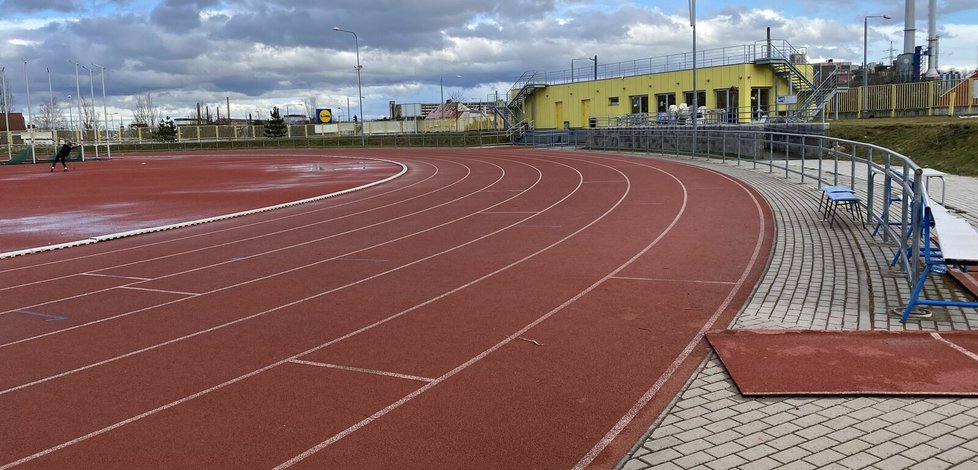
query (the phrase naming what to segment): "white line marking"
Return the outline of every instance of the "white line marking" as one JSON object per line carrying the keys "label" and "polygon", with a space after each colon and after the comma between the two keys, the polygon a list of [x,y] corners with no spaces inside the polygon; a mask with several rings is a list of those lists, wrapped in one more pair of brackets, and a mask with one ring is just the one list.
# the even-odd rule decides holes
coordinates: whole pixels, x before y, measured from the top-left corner
{"label": "white line marking", "polygon": [[624,280],[659,282],[668,282],[689,283],[708,284],[731,285],[735,285],[737,282],[723,281],[691,280],[685,279],[677,279],[655,278],[632,277],[616,276],[611,279]]}
{"label": "white line marking", "polygon": [[[647,252],[660,241],[674,228],[684,213],[688,199],[685,187],[676,177],[661,169],[649,167],[666,174],[675,179],[683,189],[683,204],[671,223],[648,245],[623,264],[608,274],[563,303],[483,352],[439,377],[434,381],[417,390],[337,434],[276,467],[275,470],[287,468],[301,461],[358,430],[423,393],[481,360],[497,350],[523,336],[526,332],[553,316],[589,293],[625,268]],[[617,171],[625,177],[628,183],[622,196],[615,204],[599,217],[577,231],[555,243],[559,243],[588,228],[604,218],[622,204],[626,196],[630,193],[631,185],[630,179],[620,171],[607,165],[602,165]]]}
{"label": "white line marking", "polygon": [[[399,192],[428,181],[440,173],[440,169],[428,162],[419,162],[423,164],[434,168],[432,174],[416,182],[385,192],[339,204],[294,215],[288,215],[207,232],[124,248],[52,261],[34,265],[28,265],[10,269],[0,270],[0,274],[48,266],[121,253],[159,245],[165,245],[187,240],[219,234],[300,217],[307,217],[311,214],[335,209],[341,207],[355,204]],[[263,234],[261,237],[272,236],[314,225],[328,223],[386,208],[403,203],[441,191],[443,187],[399,201],[327,220],[270,233]],[[141,263],[210,249],[225,246],[260,237],[250,237],[207,247],[158,257],[106,267],[101,270],[123,267]],[[0,291],[63,279],[76,274],[74,274],[16,285],[11,285],[0,287]],[[323,155],[306,155],[298,154],[287,156],[298,157],[323,157]],[[336,158],[351,158],[337,155]]]}
{"label": "white line marking", "polygon": [[118,288],[123,289],[136,290],[154,292],[173,294],[189,296],[199,296],[204,294],[199,293],[176,291],[172,290],[168,290],[148,288],[132,286],[121,286]]}
{"label": "white line marking", "polygon": [[289,363],[301,364],[324,368],[330,368],[349,371],[366,373],[371,374],[424,382],[433,382],[435,379],[430,378],[398,373],[356,367],[314,362],[296,359],[291,359]]}
{"label": "white line marking", "polygon": [[758,259],[764,238],[764,230],[766,218],[762,207],[752,192],[745,187],[740,182],[721,173],[706,169],[734,183],[745,191],[753,201],[759,218],[758,232],[754,250],[750,260],[736,284],[707,322],[690,341],[681,353],[672,363],[669,367],[630,409],[582,459],[575,465],[574,470],[580,470],[590,465],[593,461],[621,432],[638,414],[658,392],[661,388],[676,372],[680,366],[693,351],[722,313],[727,308],[734,296],[741,288],[747,277]]}
{"label": "white line marking", "polygon": [[517,214],[521,215],[526,214],[535,214],[539,211],[482,211],[479,213],[486,214]]}
{"label": "white line marking", "polygon": [[[407,173],[408,167],[402,163],[391,160],[375,158],[361,157],[365,159],[385,162],[401,167],[401,171],[394,175],[359,186],[342,190],[327,194],[260,208],[248,210],[162,226],[151,227],[91,237],[81,240],[55,245],[31,248],[4,253],[0,253],[0,259],[36,253],[73,246],[105,241],[120,238],[180,228],[245,216],[323,200],[329,198],[350,193],[386,183],[402,176]],[[338,158],[348,158],[346,157],[334,157]]]}
{"label": "white line marking", "polygon": [[[336,258],[351,255],[398,241],[435,229],[477,214],[475,213],[428,229],[375,245],[343,254],[333,258],[323,260],[247,281],[235,285],[227,286],[197,295],[204,295],[218,292],[267,279],[334,260]],[[59,330],[53,331],[4,344],[0,344],[1,348],[77,329],[128,316],[154,308],[181,302],[187,299],[179,299],[174,301],[164,303],[132,311]],[[427,211],[464,198],[476,193],[474,192],[465,196],[431,207],[382,222],[310,241],[256,254],[248,257],[258,257],[312,243],[335,237],[396,220]],[[119,286],[114,286],[110,288],[84,293],[70,297],[27,306],[21,308],[33,308],[97,293],[108,291],[114,289]],[[153,280],[159,280],[235,262],[233,261],[225,261],[159,277]],[[263,235],[252,237],[223,244],[225,245],[268,236],[268,233]],[[497,204],[502,204],[518,196],[514,196]],[[460,180],[440,189],[440,190],[457,184]],[[9,311],[0,312],[1,316],[10,312]],[[318,224],[319,223],[307,224],[306,227]],[[138,261],[130,264],[138,264]],[[204,249],[214,248],[212,246]],[[205,249],[192,251],[203,251]],[[186,254],[191,252],[179,253]]]}
{"label": "white line marking", "polygon": [[137,277],[117,275],[104,274],[91,272],[89,273],[82,273],[79,275],[85,276],[102,277],[109,278],[130,280],[141,281],[149,281],[153,279],[151,278]]}
{"label": "white line marking", "polygon": [[973,360],[978,361],[978,355],[942,337],[939,333],[935,332],[931,332],[930,335],[934,338],[942,342],[961,353],[967,356]]}
{"label": "white line marking", "polygon": [[[6,469],[35,459],[113,430],[125,425],[174,407],[186,402],[254,376],[290,361],[337,343],[394,320],[423,307],[449,296],[536,256],[569,239],[604,217],[604,214],[590,224],[542,249],[493,272],[391,316],[277,362],[188,396],[133,417],[36,453],[6,465],[0,466],[0,470]],[[252,317],[246,317],[233,322],[162,343],[81,368],[17,387],[19,389],[38,383],[56,378],[153,349],[246,320]],[[563,202],[581,188],[580,179],[576,188],[565,196],[551,205],[550,209]],[[294,305],[309,299],[305,298],[252,316],[256,317],[272,311]],[[465,245],[477,242],[480,238],[454,248],[444,251],[448,252]],[[383,275],[382,274],[350,284],[356,284]],[[503,228],[491,233],[485,237],[501,232],[507,228]],[[16,389],[9,389],[0,392],[1,396]],[[432,258],[438,254],[427,257]]]}

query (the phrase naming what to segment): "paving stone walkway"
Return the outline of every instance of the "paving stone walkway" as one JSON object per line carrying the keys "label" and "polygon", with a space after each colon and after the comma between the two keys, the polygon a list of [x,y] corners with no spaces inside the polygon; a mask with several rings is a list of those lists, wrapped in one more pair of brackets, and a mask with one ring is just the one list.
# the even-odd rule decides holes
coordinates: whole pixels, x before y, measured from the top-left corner
{"label": "paving stone walkway", "polygon": [[[669,408],[635,446],[632,453],[618,465],[623,469],[798,469],[821,468],[854,469],[914,469],[978,468],[978,398],[897,398],[875,397],[820,398],[742,398],[715,354],[708,358]],[[742,162],[682,158],[740,179],[757,188],[773,208],[776,238],[770,265],[751,298],[729,328],[754,328],[834,330],[918,330],[941,331],[978,329],[978,310],[936,307],[930,319],[910,320],[904,325],[889,310],[905,306],[911,290],[906,278],[888,267],[896,245],[871,237],[871,228],[840,214],[833,228],[823,221],[816,211],[821,193],[810,179],[806,182]],[[948,175],[946,206],[978,225],[978,179]],[[932,276],[925,289],[925,296],[952,299],[969,299],[953,282]]]}

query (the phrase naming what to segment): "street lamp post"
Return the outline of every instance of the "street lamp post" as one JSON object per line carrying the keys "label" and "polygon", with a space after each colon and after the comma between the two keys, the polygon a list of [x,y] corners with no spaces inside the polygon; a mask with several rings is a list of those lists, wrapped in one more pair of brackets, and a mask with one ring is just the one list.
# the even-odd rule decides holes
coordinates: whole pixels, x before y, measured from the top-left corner
{"label": "street lamp post", "polygon": [[[441,101],[441,105],[444,105],[445,101],[444,97],[443,76],[441,76],[440,79],[440,83]],[[455,78],[461,78],[461,75],[454,75]]]}
{"label": "street lamp post", "polygon": [[69,137],[69,141],[71,138],[71,133],[74,127],[73,118],[73,113],[71,107],[71,101],[72,97],[69,93],[69,95],[67,95],[68,102],[69,118],[69,131],[68,135]]}
{"label": "street lamp post", "polygon": [[94,78],[92,69],[89,68],[83,65],[78,65],[88,71],[90,76],[91,111],[91,125],[92,123],[95,139],[95,158],[99,159],[99,151],[98,147],[100,139],[97,127],[97,120],[95,117],[95,106],[94,102],[95,98],[94,91]]}
{"label": "street lamp post", "polygon": [[9,123],[9,104],[7,101],[7,97],[5,77],[5,67],[0,67],[0,93],[0,99],[2,99],[5,122],[5,129],[7,138],[6,140],[8,152],[8,160],[12,160],[12,148],[11,133]]}
{"label": "street lamp post", "polygon": [[105,133],[107,149],[107,154],[108,158],[111,158],[111,142],[109,138],[109,131],[108,118],[106,104],[106,95],[104,73],[105,67],[99,64],[91,63],[92,66],[100,68],[100,75],[103,103],[103,119],[105,126]]}
{"label": "street lamp post", "polygon": [[[79,124],[77,130],[77,134],[76,143],[80,143],[83,139],[82,132],[83,121],[82,102],[82,96],[80,90],[80,84],[79,73],[78,69],[80,65],[79,63],[75,62],[76,82],[76,97],[77,105],[79,116]],[[84,147],[82,147],[82,159],[84,162]]]}
{"label": "street lamp post", "polygon": [[365,118],[363,113],[362,102],[363,98],[361,80],[361,72],[362,66],[360,66],[358,37],[356,33],[352,31],[342,29],[338,27],[332,27],[333,31],[349,33],[353,35],[355,39],[357,66],[356,64],[358,91],[358,98],[360,113],[361,137],[361,145],[365,147],[365,124],[364,122]]}
{"label": "street lamp post", "polygon": [[31,104],[29,83],[28,60],[24,59],[24,63],[25,81],[28,105],[28,118],[30,129],[32,159],[32,163],[36,163],[35,137],[34,130],[34,125],[32,115],[32,108]]}
{"label": "street lamp post", "polygon": [[[48,124],[51,128],[54,138],[56,133],[56,128],[54,120],[54,98],[50,68],[46,67],[47,74],[48,78],[49,88],[49,105],[47,115]],[[53,138],[54,142],[57,140]]]}
{"label": "street lamp post", "polygon": [[696,17],[695,0],[689,0],[690,12],[690,22],[692,30],[692,101],[693,108],[692,113],[692,152],[695,156],[697,149],[697,139],[698,109],[699,105],[698,100],[697,84],[696,35]]}
{"label": "street lamp post", "polygon": [[868,19],[875,18],[892,19],[889,15],[872,15],[864,16],[864,39],[863,50],[864,54],[862,67],[863,67],[862,105],[860,112],[860,117],[865,117],[865,114],[868,107],[868,71],[867,56],[868,34]]}

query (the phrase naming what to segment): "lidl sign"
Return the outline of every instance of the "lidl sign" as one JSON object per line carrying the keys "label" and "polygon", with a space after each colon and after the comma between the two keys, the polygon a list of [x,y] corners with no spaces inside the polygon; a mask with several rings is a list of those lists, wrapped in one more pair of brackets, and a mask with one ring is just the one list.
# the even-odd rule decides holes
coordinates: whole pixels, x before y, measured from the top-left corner
{"label": "lidl sign", "polygon": [[325,108],[321,108],[317,110],[318,123],[325,124],[332,122],[332,116],[331,109]]}

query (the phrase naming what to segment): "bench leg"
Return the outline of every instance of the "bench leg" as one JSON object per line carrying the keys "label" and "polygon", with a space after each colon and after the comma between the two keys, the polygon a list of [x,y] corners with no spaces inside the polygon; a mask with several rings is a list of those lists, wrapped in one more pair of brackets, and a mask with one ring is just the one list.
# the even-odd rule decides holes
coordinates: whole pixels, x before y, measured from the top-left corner
{"label": "bench leg", "polygon": [[901,318],[901,323],[905,323],[909,317],[913,309],[918,303],[919,296],[925,282],[931,271],[931,265],[927,264],[924,269],[914,288],[909,302]]}

